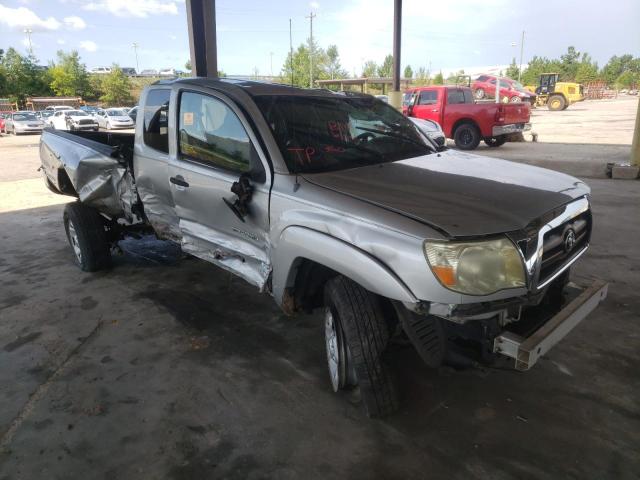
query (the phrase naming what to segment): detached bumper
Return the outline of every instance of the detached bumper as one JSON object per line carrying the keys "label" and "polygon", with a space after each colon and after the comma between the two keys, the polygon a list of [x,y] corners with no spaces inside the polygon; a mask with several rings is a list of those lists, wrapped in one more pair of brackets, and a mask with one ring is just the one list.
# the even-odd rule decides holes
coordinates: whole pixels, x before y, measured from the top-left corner
{"label": "detached bumper", "polygon": [[531,129],[531,123],[520,123],[518,124],[513,124],[494,126],[492,129],[492,136],[495,137],[508,134],[525,132]]}
{"label": "detached bumper", "polygon": [[507,332],[495,338],[493,351],[515,359],[515,369],[523,371],[528,370],[546,353],[594,310],[607,296],[608,284],[597,280],[535,331],[526,337],[520,336],[512,332]]}

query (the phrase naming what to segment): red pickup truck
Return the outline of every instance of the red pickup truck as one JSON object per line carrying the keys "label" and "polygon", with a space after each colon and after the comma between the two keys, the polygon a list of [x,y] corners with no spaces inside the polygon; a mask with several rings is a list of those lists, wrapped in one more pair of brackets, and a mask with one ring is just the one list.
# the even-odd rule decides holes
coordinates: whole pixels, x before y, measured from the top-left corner
{"label": "red pickup truck", "polygon": [[489,147],[497,147],[502,145],[507,141],[510,134],[520,133],[530,129],[530,106],[527,102],[503,104],[489,103],[476,103],[471,88],[460,86],[428,86],[413,88],[405,91],[403,99],[403,112],[406,116],[432,120],[438,122],[447,137],[453,139],[457,147],[463,150],[474,150],[482,139]]}

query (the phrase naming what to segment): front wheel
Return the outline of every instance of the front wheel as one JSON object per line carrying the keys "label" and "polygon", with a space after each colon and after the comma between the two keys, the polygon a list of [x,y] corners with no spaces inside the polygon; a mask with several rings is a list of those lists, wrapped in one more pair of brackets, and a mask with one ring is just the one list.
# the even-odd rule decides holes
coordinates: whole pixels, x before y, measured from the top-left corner
{"label": "front wheel", "polygon": [[480,88],[479,88],[475,90],[474,95],[476,99],[482,99],[485,97],[485,93],[484,89]]}
{"label": "front wheel", "polygon": [[111,259],[110,248],[106,233],[104,220],[96,210],[78,202],[66,204],[63,216],[64,226],[69,243],[73,250],[76,263],[83,271],[92,272],[107,268],[110,264]]}
{"label": "front wheel", "polygon": [[561,95],[553,95],[549,98],[548,103],[548,109],[552,111],[560,111],[565,109],[566,103],[565,98]]}
{"label": "front wheel", "polygon": [[342,276],[337,276],[330,280],[325,287],[325,339],[330,377],[334,391],[359,387],[364,407],[369,417],[382,417],[393,413],[398,407],[397,392],[390,368],[384,363],[382,356],[386,349],[389,341],[389,330],[379,298],[353,281]]}
{"label": "front wheel", "polygon": [[457,127],[454,133],[454,140],[457,147],[462,150],[472,150],[477,148],[481,139],[479,130],[473,123],[464,123]]}
{"label": "front wheel", "polygon": [[514,96],[510,98],[510,102],[513,103],[520,103],[522,102],[522,98],[518,96]]}
{"label": "front wheel", "polygon": [[494,148],[500,147],[506,143],[507,139],[506,135],[501,135],[503,136],[493,137],[488,137],[484,138],[484,141],[487,146]]}

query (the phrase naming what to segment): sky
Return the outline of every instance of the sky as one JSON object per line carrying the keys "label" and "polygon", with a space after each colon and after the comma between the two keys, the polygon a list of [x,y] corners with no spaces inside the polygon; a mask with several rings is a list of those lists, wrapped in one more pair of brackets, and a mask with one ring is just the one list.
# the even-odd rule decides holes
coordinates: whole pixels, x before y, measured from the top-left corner
{"label": "sky", "polygon": [[[629,53],[640,57],[640,0],[554,0],[403,0],[402,65],[431,67],[432,72],[508,64],[514,57],[519,59],[522,32],[525,31],[524,63],[533,56],[559,57],[571,44],[579,51],[588,51],[601,67],[612,55]],[[137,44],[139,70],[171,67],[182,69],[189,56],[185,1],[178,0],[0,0],[0,49],[12,46],[27,54],[29,42],[23,30],[30,29],[33,52],[42,65],[56,58],[56,50],[78,50],[88,68],[118,63],[121,67],[137,67],[133,43]],[[260,75],[278,74],[289,50],[289,19],[291,19],[294,48],[309,37],[309,13],[314,12],[313,34],[320,46],[337,45],[343,67],[351,74],[359,74],[365,61],[373,60],[379,63],[392,51],[393,0],[216,0],[218,65],[227,74],[247,75],[257,70]]]}

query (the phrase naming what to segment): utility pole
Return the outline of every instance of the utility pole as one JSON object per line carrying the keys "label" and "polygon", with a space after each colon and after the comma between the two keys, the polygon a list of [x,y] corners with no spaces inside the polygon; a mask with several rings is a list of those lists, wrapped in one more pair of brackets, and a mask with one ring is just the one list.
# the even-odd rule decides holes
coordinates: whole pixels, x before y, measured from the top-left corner
{"label": "utility pole", "polygon": [[310,15],[305,17],[310,20],[310,33],[309,48],[310,70],[310,88],[313,88],[313,20],[317,15],[310,11]]}
{"label": "utility pole", "polygon": [[289,19],[289,30],[290,36],[289,34],[290,40],[290,58],[291,78],[291,86],[293,86],[294,82],[293,58],[292,34],[292,21],[293,20]]}
{"label": "utility pole", "polygon": [[31,38],[31,34],[33,33],[32,29],[27,28],[23,30],[25,31],[24,32],[27,36],[28,37],[29,51],[30,56],[34,55],[33,54],[32,43]]}
{"label": "utility pole", "polygon": [[520,60],[518,78],[518,82],[521,82],[522,67],[523,57],[524,42],[525,36],[525,32],[523,29],[520,47]]}
{"label": "utility pole", "polygon": [[392,83],[392,87],[389,93],[389,104],[397,109],[401,109],[402,97],[402,93],[400,89],[401,48],[401,31],[402,9],[402,0],[394,0],[393,33],[393,62]]}
{"label": "utility pole", "polygon": [[137,50],[139,46],[140,45],[136,42],[135,41],[132,45],[132,46],[134,50],[136,62],[136,73],[139,74],[140,72],[139,67],[138,54]]}

